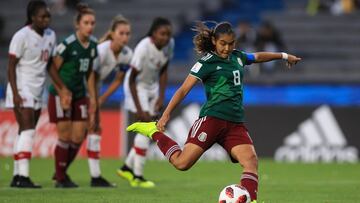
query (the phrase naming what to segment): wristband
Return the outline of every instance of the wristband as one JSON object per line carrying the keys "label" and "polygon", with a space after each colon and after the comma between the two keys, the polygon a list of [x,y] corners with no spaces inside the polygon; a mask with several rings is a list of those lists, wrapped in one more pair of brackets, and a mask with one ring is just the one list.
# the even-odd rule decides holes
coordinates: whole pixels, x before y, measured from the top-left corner
{"label": "wristband", "polygon": [[288,54],[284,52],[280,53],[282,54],[282,59],[287,60],[288,60]]}

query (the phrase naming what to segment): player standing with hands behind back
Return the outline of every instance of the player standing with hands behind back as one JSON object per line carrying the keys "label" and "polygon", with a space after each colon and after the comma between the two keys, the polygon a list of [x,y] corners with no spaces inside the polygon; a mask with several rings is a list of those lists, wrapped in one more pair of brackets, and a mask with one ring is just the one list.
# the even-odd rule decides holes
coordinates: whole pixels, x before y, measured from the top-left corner
{"label": "player standing with hands behind back", "polygon": [[[194,39],[195,48],[197,52],[203,55],[193,67],[182,85],[175,93],[160,119],[157,123],[153,122],[143,123],[139,122],[131,125],[126,130],[140,133],[149,137],[156,141],[159,148],[173,166],[179,170],[187,170],[191,168],[206,150],[210,148],[214,143],[220,144],[227,152],[233,162],[239,162],[243,169],[241,177],[240,184],[247,189],[250,194],[252,202],[256,202],[257,198],[258,184],[258,162],[257,157],[253,143],[244,124],[243,89],[243,82],[244,66],[253,63],[260,63],[275,60],[284,59],[289,67],[297,63],[301,59],[293,55],[283,53],[259,52],[251,54],[240,51],[234,50],[235,44],[235,34],[230,23],[224,22],[217,24],[212,30],[202,23],[195,27],[196,35]],[[163,132],[173,110],[179,104],[198,81],[200,81],[204,84],[207,98],[207,102],[203,105],[198,119],[193,125],[189,132],[188,137],[183,150],[181,150],[178,144],[163,133]]]}
{"label": "player standing with hands behind back", "polygon": [[56,42],[55,32],[48,27],[50,22],[50,13],[47,4],[41,0],[35,1],[30,1],[27,6],[27,21],[24,27],[15,33],[11,41],[9,51],[8,76],[9,83],[7,87],[6,100],[6,107],[13,108],[17,123],[19,124],[19,135],[15,137],[14,148],[14,176],[10,186],[21,188],[40,188],[41,186],[34,184],[29,177],[29,168],[36,125],[40,116],[42,104],[42,94],[45,87],[46,73],[47,68],[60,96],[59,101],[64,109],[68,108],[71,101],[71,94],[66,88],[60,79],[55,68],[51,67],[52,55]]}
{"label": "player standing with hands behind back", "polygon": [[[63,109],[59,104],[58,92],[52,84],[49,89],[49,101],[48,106],[50,122],[56,123],[57,130],[59,138],[55,150],[55,176],[56,182],[55,187],[64,188],[79,187],[70,178],[66,172],[69,166],[75,158],[77,154],[81,144],[85,138],[88,125],[93,126],[97,104],[95,82],[95,74],[93,70],[93,63],[97,56],[97,41],[92,37],[92,33],[95,27],[95,12],[87,6],[83,4],[77,6],[78,12],[75,19],[76,32],[68,37],[56,47],[57,54],[54,59],[54,63],[62,79],[67,87],[72,93],[72,101],[70,110]],[[88,122],[89,117],[91,122]]]}
{"label": "player standing with hands behind back", "polygon": [[[172,34],[171,24],[169,20],[164,18],[159,17],[154,20],[146,37],[139,42],[134,51],[134,54],[130,64],[132,69],[127,72],[124,83],[125,101],[125,107],[128,111],[129,122],[134,122],[136,118],[141,121],[149,121],[153,119],[157,116],[163,105],[166,84],[167,82],[167,70],[169,61],[172,57],[174,48],[174,40],[171,38]],[[132,187],[152,188],[156,185],[151,181],[147,180],[143,177],[143,172],[146,159],[146,153],[150,144],[150,140],[137,133],[134,140],[134,143],[125,161],[125,164],[117,171],[118,175],[128,180]]]}

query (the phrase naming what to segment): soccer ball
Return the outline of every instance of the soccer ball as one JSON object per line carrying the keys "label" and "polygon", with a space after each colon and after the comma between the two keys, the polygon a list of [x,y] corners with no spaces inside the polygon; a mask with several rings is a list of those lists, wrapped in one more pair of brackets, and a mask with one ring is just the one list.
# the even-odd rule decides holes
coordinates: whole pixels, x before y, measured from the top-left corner
{"label": "soccer ball", "polygon": [[240,185],[236,184],[234,184],[232,185],[226,186],[221,192],[219,196],[219,203],[250,203],[251,201],[249,193],[245,188]]}

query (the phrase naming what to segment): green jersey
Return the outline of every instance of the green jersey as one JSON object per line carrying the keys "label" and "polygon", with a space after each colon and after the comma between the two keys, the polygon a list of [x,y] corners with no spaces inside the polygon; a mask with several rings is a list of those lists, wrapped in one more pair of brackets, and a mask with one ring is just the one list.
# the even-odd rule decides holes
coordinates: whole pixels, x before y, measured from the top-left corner
{"label": "green jersey", "polygon": [[202,107],[200,113],[200,117],[207,116],[211,116],[233,122],[244,122],[243,92],[243,84],[244,66],[253,62],[246,53],[235,50],[230,55],[228,59],[224,59],[212,53],[208,53],[203,57],[192,67],[190,74],[202,81],[205,87],[207,102]]}
{"label": "green jersey", "polygon": [[[56,54],[62,57],[63,63],[59,69],[59,73],[60,77],[69,90],[72,92],[73,99],[78,99],[86,96],[86,86],[87,76],[89,72],[93,68],[93,63],[98,54],[97,53],[97,44],[96,40],[91,36],[88,47],[84,47],[79,41],[76,36],[76,34],[73,34],[68,37],[60,44],[56,47]],[[57,95],[57,93],[54,86],[52,84],[49,88],[49,92],[53,95]]]}

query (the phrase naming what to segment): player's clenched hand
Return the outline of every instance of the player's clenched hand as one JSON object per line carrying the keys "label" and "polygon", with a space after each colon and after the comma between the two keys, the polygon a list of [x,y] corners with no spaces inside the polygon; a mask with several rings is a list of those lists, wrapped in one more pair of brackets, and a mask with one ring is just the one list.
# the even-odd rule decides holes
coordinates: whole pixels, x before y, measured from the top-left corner
{"label": "player's clenched hand", "polygon": [[143,122],[149,122],[151,121],[151,117],[149,113],[147,112],[139,111],[141,112],[137,112],[136,117],[137,115],[137,119]]}
{"label": "player's clenched hand", "polygon": [[14,106],[15,108],[19,108],[23,106],[23,100],[19,94],[17,93],[16,92],[13,96],[13,100]]}
{"label": "player's clenched hand", "polygon": [[62,88],[64,89],[61,89],[59,93],[60,99],[60,103],[61,107],[65,110],[69,110],[71,106],[72,98],[72,93],[66,88]]}
{"label": "player's clenched hand", "polygon": [[156,124],[159,131],[163,132],[165,131],[165,127],[170,118],[170,116],[166,114],[163,114],[159,120],[158,120],[157,124]]}
{"label": "player's clenched hand", "polygon": [[286,64],[288,68],[290,68],[298,62],[301,61],[301,58],[299,58],[296,56],[289,54],[288,55],[287,63]]}
{"label": "player's clenched hand", "polygon": [[160,112],[163,106],[163,99],[162,98],[158,98],[155,104],[155,110],[156,112]]}
{"label": "player's clenched hand", "polygon": [[105,98],[102,96],[100,96],[98,100],[98,104],[100,108],[105,101]]}

